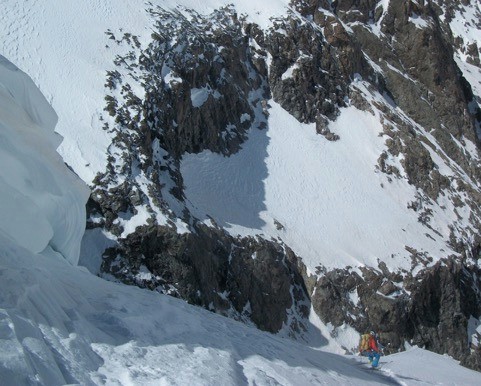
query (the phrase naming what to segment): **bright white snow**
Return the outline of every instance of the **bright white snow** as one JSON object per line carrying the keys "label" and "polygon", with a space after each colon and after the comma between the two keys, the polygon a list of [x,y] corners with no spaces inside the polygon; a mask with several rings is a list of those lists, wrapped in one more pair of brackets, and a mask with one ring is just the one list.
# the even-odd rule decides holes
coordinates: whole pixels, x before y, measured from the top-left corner
{"label": "bright white snow", "polygon": [[[233,234],[263,233],[268,236],[280,237],[301,257],[312,273],[320,263],[329,268],[364,265],[377,266],[378,259],[385,261],[389,268],[410,268],[406,245],[422,250],[436,251],[439,257],[451,252],[442,239],[435,241],[425,236],[426,230],[417,220],[417,214],[407,208],[407,204],[414,199],[415,189],[403,181],[395,180],[390,184],[383,173],[376,173],[375,166],[384,146],[384,138],[379,136],[382,129],[378,116],[349,107],[330,125],[330,129],[342,138],[333,143],[316,134],[314,125],[302,124],[271,100],[271,105],[268,129],[264,131],[252,130],[247,141],[240,152],[228,158],[208,151],[196,155],[190,154],[184,156],[181,169],[186,187],[186,196],[197,216],[207,219],[207,213]],[[280,222],[285,228],[277,231],[273,220]]]}
{"label": "bright white snow", "polygon": [[[147,6],[145,0],[60,0],[32,0],[28,1],[2,0],[2,11],[0,17],[0,53],[30,75],[59,115],[57,131],[65,138],[58,150],[64,159],[85,182],[91,183],[96,174],[106,169],[106,150],[111,141],[109,134],[102,129],[103,123],[100,119],[104,106],[106,70],[115,70],[114,60],[120,49],[105,33],[110,30],[121,36],[119,30],[132,33],[139,36],[140,43],[146,45],[152,31],[152,21],[146,10]],[[235,1],[239,13],[249,14],[252,20],[266,28],[270,23],[268,18],[284,14],[289,0],[271,0],[267,2],[252,0]],[[218,7],[234,3],[229,0],[151,0],[151,4],[173,9],[180,5],[208,14]]]}

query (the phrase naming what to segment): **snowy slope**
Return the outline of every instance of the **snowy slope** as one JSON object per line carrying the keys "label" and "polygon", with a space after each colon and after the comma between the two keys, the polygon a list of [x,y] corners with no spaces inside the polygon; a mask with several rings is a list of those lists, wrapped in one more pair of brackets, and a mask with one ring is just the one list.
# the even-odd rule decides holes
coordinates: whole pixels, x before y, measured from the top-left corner
{"label": "snowy slope", "polygon": [[[0,384],[5,385],[115,384],[120,385],[196,384],[200,385],[219,384],[376,384],[393,383],[388,375],[368,373],[356,362],[340,356],[316,350],[259,331],[172,298],[136,288],[107,282],[72,264],[77,256],[84,219],[85,187],[66,167],[55,152],[58,137],[52,138],[56,115],[25,74],[1,57],[0,66],[0,88],[1,162],[10,168],[3,168],[0,183],[0,202],[4,203],[0,237]],[[459,368],[460,373],[470,381],[474,374]],[[71,261],[61,259],[55,249]]]}
{"label": "snowy slope", "polygon": [[[10,165],[8,175],[3,167],[0,182],[0,202],[9,204],[3,210],[0,235],[0,383],[7,386],[80,384],[86,385],[233,384],[343,384],[347,385],[395,383],[401,365],[390,373],[372,373],[354,360],[310,348],[257,330],[173,298],[152,292],[105,281],[74,265],[80,241],[81,227],[85,222],[82,210],[86,197],[85,187],[66,167],[55,152],[58,137],[52,139],[55,114],[25,75],[2,58],[0,65],[0,112],[1,140],[0,155],[3,165]],[[450,363],[457,379],[474,384],[477,374]],[[27,239],[8,216],[12,212],[27,228]],[[415,373],[421,384],[431,376]],[[436,358],[430,362],[436,366],[447,359]],[[54,249],[64,254],[70,261],[60,258]],[[55,227],[56,222],[64,225],[60,230]],[[67,217],[71,225],[63,223]]]}
{"label": "snowy slope", "polygon": [[[411,268],[410,254],[406,247],[440,258],[454,254],[447,242],[451,228],[462,231],[469,228],[469,209],[464,213],[447,200],[435,203],[432,231],[420,226],[417,213],[406,208],[420,198],[406,179],[387,184],[384,176],[376,172],[377,158],[385,148],[383,138],[377,137],[382,128],[379,122],[380,115],[370,116],[352,107],[344,110],[338,120],[330,125],[330,130],[341,135],[339,143],[328,143],[315,133],[313,126],[300,124],[273,102],[267,133],[252,132],[242,151],[229,159],[208,153],[184,156],[182,164],[187,197],[191,211],[201,219],[212,217],[234,234],[264,234],[266,238],[280,238],[302,257],[312,273],[320,264],[328,268],[365,265],[376,266],[379,260],[385,261],[392,270]],[[4,38],[0,46],[0,51],[23,69],[28,72],[59,114],[57,130],[65,139],[59,149],[60,154],[84,181],[90,183],[97,173],[105,170],[107,149],[111,141],[110,134],[103,130],[100,116],[105,106],[105,71],[114,69],[113,59],[126,48],[111,43],[105,32],[123,30],[135,33],[144,47],[149,41],[153,22],[145,10],[144,1],[43,1],[20,2],[5,0],[0,31]],[[265,29],[270,23],[269,17],[285,14],[288,0],[257,2],[251,0],[234,2],[235,8]],[[233,1],[155,0],[154,5],[171,8],[181,5],[205,13]],[[138,206],[139,215],[122,222],[125,229],[132,230],[148,220],[145,210]],[[439,168],[449,175],[455,175],[456,165],[445,164],[442,157],[430,151]],[[283,224],[284,229],[279,231],[273,221]],[[473,73],[473,84],[480,73]]]}
{"label": "snowy slope", "polygon": [[[434,240],[425,236],[425,230],[407,206],[408,202],[415,200],[415,188],[404,183],[388,184],[386,174],[376,173],[375,166],[379,155],[384,148],[384,139],[378,135],[382,130],[378,117],[352,107],[342,111],[341,116],[331,126],[331,130],[341,136],[341,140],[333,143],[316,134],[314,125],[302,125],[272,100],[268,132],[252,131],[249,140],[240,152],[228,158],[208,152],[196,155],[191,154],[184,156],[182,166],[187,198],[192,205],[192,210],[200,219],[210,215],[233,234],[263,233],[280,237],[301,256],[312,273],[320,262],[328,268],[363,265],[376,266],[379,258],[394,257],[385,260],[388,267],[409,269],[410,263],[405,244],[417,249],[433,251],[436,256],[447,256],[453,253],[440,238]],[[440,222],[440,230],[447,239],[450,230]],[[274,220],[282,224],[285,228],[277,231]]]}
{"label": "snowy slope", "polygon": [[55,385],[70,384],[93,385],[231,384],[270,385],[340,384],[345,385],[408,384],[452,384],[475,385],[479,380],[479,374],[461,367],[450,359],[417,349],[385,358],[382,372],[372,372],[359,358],[342,356],[307,347],[257,330],[198,308],[193,307],[180,300],[136,288],[104,281],[75,265],[85,216],[83,210],[87,194],[85,186],[69,171],[55,151],[58,141],[52,130],[56,120],[55,114],[27,77],[15,67],[2,58],[0,62],[0,159],[5,166],[0,171],[0,199],[3,214],[0,227],[0,384],[5,385]]}
{"label": "snowy slope", "polygon": [[[449,24],[454,36],[462,39],[461,50],[458,51],[463,61],[466,61],[468,47],[473,44],[476,44],[477,48],[481,46],[481,27],[480,23],[481,9],[481,3],[474,1],[472,2],[463,2],[460,4],[456,4],[456,7]],[[479,55],[478,51],[477,55]]]}
{"label": "snowy slope", "polygon": [[53,385],[70,384],[93,385],[242,385],[314,385],[318,384],[363,385],[397,384],[406,385],[479,385],[479,373],[461,367],[452,359],[417,349],[383,358],[384,368],[379,372],[373,372],[361,358],[337,355],[315,349],[250,328],[242,324],[187,304],[177,299],[133,287],[107,282],[65,262],[32,253],[0,236],[0,264],[2,275],[0,283],[0,375],[1,385]]}
{"label": "snowy slope", "polygon": [[[106,70],[114,70],[113,60],[118,53],[105,34],[109,30],[135,31],[144,44],[150,35],[152,22],[145,11],[145,0],[118,1],[114,0],[64,0],[60,1],[46,0],[21,1],[3,0],[0,28],[0,53],[30,75],[60,116],[57,130],[65,139],[58,150],[64,159],[85,182],[90,183],[97,173],[104,171],[106,164],[106,149],[110,142],[110,137],[102,128],[102,123],[99,118],[104,106],[104,87]],[[269,17],[283,13],[288,0],[261,1],[238,1],[239,12],[249,12],[259,24],[265,25]],[[173,8],[179,4],[207,13],[220,6],[232,3],[226,0],[181,0],[155,0],[150,3]]]}

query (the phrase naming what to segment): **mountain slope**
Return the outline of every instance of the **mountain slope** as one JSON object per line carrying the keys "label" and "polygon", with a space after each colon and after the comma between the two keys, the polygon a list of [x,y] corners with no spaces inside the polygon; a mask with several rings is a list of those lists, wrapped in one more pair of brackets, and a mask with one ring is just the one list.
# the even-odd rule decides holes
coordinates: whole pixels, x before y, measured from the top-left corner
{"label": "mountain slope", "polygon": [[[397,384],[400,376],[407,368],[408,359],[424,357],[425,363],[449,368],[451,377],[465,384],[476,383],[477,373],[462,368],[452,360],[431,354],[428,358],[422,350],[411,350],[408,357],[398,356],[395,367],[383,373],[367,371],[354,359],[320,351],[268,334],[187,304],[183,301],[137,288],[105,281],[74,265],[78,256],[80,228],[86,223],[82,211],[87,197],[85,187],[60,160],[54,149],[59,142],[52,130],[56,120],[55,114],[27,76],[1,56],[0,65],[0,92],[1,160],[11,166],[9,178],[0,179],[1,202],[9,202],[8,209],[30,227],[37,219],[45,224],[29,228],[30,243],[26,242],[9,216],[1,216],[0,227],[0,377],[2,385],[50,385],[73,384],[91,385],[114,384],[243,384],[323,384],[335,382],[345,384]],[[421,384],[426,380],[438,382],[438,378],[412,367],[408,375]],[[67,215],[71,226],[56,228],[46,236],[45,228],[58,223],[64,223]],[[35,216],[25,212],[26,207],[35,209]],[[12,200],[11,191],[14,187],[17,200]],[[20,198],[35,200],[35,205]]]}
{"label": "mountain slope", "polygon": [[[407,378],[410,384],[453,384],[474,385],[478,383],[479,373],[463,368],[452,359],[418,349],[384,358],[381,362],[386,362],[381,373],[371,371],[355,357],[347,357],[313,349],[290,340],[277,337],[190,305],[180,300],[133,287],[107,282],[61,260],[33,254],[1,236],[0,264],[2,269],[0,322],[1,332],[0,376],[4,385],[54,385],[67,384],[102,385],[108,384],[127,385],[189,384],[207,385],[218,383],[226,385],[249,384],[280,384],[285,385],[337,383],[347,385],[403,384]],[[434,373],[431,369],[444,369]]]}
{"label": "mountain slope", "polygon": [[[381,373],[367,372],[357,360],[316,350],[260,331],[187,304],[183,301],[137,288],[105,281],[74,265],[78,256],[80,228],[85,224],[83,209],[87,197],[85,187],[60,160],[55,151],[58,141],[52,130],[57,117],[28,77],[1,56],[0,65],[0,116],[1,136],[0,157],[5,165],[8,160],[10,176],[0,179],[1,202],[9,202],[8,208],[18,219],[31,226],[38,218],[44,225],[28,228],[31,243],[26,242],[9,217],[3,215],[0,222],[0,375],[2,385],[50,385],[73,384],[92,385],[115,384],[238,384],[323,384],[335,382],[345,384],[395,384],[406,367],[407,358],[397,357],[397,368]],[[477,373],[462,368],[452,360],[431,354],[426,363],[448,367],[457,380],[467,384],[476,382]],[[437,382],[437,378],[417,369],[411,369],[409,375],[421,383],[428,380]],[[71,226],[53,229],[54,236],[45,232],[52,225],[65,222],[68,213]],[[426,356],[421,350],[412,350],[409,358]],[[35,216],[25,212],[26,207],[35,209]],[[11,191],[14,187],[17,199],[12,201]],[[25,198],[36,199],[35,204],[25,202]]]}
{"label": "mountain slope", "polygon": [[[27,7],[9,1],[4,24],[3,52],[32,74],[60,114],[59,132],[67,138],[60,151],[64,158],[93,189],[89,206],[89,220],[81,262],[105,277],[165,292],[273,332],[279,331],[308,339],[308,313],[315,311],[337,336],[349,325],[359,332],[374,326],[396,350],[412,342],[464,360],[466,364],[480,368],[479,337],[468,327],[481,316],[479,261],[480,240],[479,67],[475,25],[476,6],[447,1],[291,1],[275,1],[262,5],[239,1],[229,7],[221,1],[199,2],[187,1],[155,3],[65,2],[59,7],[36,1]],[[60,18],[64,19],[53,35],[45,22]],[[73,77],[76,83],[71,92],[64,87]]]}

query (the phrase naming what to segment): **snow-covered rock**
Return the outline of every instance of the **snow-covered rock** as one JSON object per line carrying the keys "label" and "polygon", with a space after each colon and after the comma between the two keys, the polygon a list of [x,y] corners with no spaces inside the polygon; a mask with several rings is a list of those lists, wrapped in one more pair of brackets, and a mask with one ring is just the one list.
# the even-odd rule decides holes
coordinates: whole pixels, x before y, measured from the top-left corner
{"label": "snow-covered rock", "polygon": [[[17,1],[7,0],[0,30],[6,38],[2,50],[30,73],[60,113],[58,131],[67,138],[59,150],[76,172],[95,188],[89,203],[89,229],[85,239],[83,262],[94,272],[113,274],[117,279],[181,296],[194,303],[237,317],[258,315],[270,309],[262,303],[282,309],[276,321],[254,320],[262,328],[299,320],[295,310],[314,310],[333,327],[330,334],[339,336],[347,323],[360,331],[372,325],[383,330],[398,350],[408,341],[465,358],[477,353],[468,347],[468,321],[481,317],[479,259],[481,244],[481,179],[479,90],[481,75],[476,63],[478,29],[470,29],[479,10],[477,4],[460,5],[453,1],[353,1],[234,1],[232,6],[221,0],[124,1],[32,1],[27,8]],[[430,289],[440,270],[447,283],[455,282],[459,271],[475,294],[472,300],[457,284],[452,297]],[[266,269],[261,249],[270,242],[278,253]],[[400,322],[397,314],[410,315],[416,311],[415,325]],[[460,338],[454,345],[444,345],[453,327]],[[244,284],[250,281],[279,289],[276,293]],[[440,305],[424,304],[433,292]],[[264,278],[274,271],[281,274],[269,282]],[[44,20],[63,20],[53,27]]]}
{"label": "snow-covered rock", "polygon": [[[467,385],[476,382],[478,374],[462,368],[454,361],[418,350],[399,355],[392,361],[387,360],[383,373],[372,372],[356,357],[349,358],[305,346],[292,341],[264,333],[256,329],[187,304],[183,301],[148,291],[106,281],[75,265],[84,219],[83,209],[87,191],[83,184],[61,161],[55,152],[59,137],[52,135],[57,116],[27,76],[2,57],[0,61],[0,159],[2,163],[0,193],[2,215],[0,241],[0,383],[7,386],[80,384],[85,385],[181,385],[190,384],[203,385],[276,384],[287,385],[308,384],[379,385],[404,379],[404,371],[417,383],[457,380]],[[442,379],[423,368],[410,366],[419,357],[430,367],[442,366],[445,370]]]}

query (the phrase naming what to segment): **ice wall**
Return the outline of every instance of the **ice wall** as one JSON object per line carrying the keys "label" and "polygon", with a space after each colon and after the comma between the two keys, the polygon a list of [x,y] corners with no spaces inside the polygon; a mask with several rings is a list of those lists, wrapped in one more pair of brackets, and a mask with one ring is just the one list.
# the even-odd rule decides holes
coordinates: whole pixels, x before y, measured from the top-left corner
{"label": "ice wall", "polygon": [[5,58],[0,55],[0,232],[13,241],[34,253],[59,253],[71,263],[76,265],[78,261],[80,242],[85,228],[85,205],[89,192],[86,186],[65,164],[56,150],[61,141],[61,137],[53,131],[58,118],[55,112],[30,78]]}

